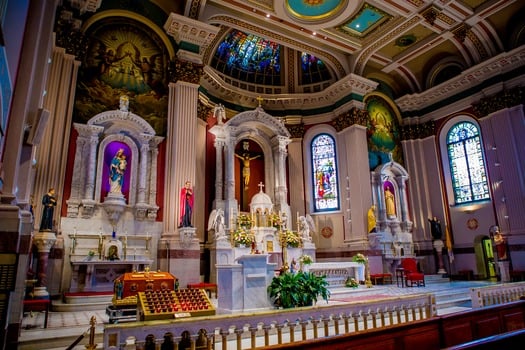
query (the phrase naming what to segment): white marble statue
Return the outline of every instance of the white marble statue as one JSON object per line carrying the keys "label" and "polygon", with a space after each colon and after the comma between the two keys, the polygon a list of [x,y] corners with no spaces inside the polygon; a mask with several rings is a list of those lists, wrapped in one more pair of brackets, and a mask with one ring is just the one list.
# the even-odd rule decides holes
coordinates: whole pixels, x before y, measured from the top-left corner
{"label": "white marble statue", "polygon": [[224,122],[226,119],[225,109],[223,105],[221,104],[219,104],[214,107],[213,117],[214,116],[217,120],[218,124],[223,124],[223,120]]}
{"label": "white marble statue", "polygon": [[208,227],[208,231],[212,229],[214,230],[216,240],[220,238],[226,238],[226,235],[224,219],[224,213],[223,209],[219,208],[218,209],[214,209],[210,215],[210,217]]}
{"label": "white marble statue", "polygon": [[315,228],[314,223],[312,217],[308,214],[305,216],[300,216],[298,219],[299,232],[303,242],[311,242],[312,238],[310,233],[315,231]]}

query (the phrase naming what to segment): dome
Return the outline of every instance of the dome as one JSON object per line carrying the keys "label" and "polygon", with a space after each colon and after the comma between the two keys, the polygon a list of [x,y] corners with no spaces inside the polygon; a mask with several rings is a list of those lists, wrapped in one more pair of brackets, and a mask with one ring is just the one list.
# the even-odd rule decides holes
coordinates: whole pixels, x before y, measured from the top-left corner
{"label": "dome", "polygon": [[260,190],[260,192],[253,196],[250,205],[251,211],[256,211],[260,208],[262,212],[271,212],[273,205],[271,199],[268,195],[264,193],[261,185]]}

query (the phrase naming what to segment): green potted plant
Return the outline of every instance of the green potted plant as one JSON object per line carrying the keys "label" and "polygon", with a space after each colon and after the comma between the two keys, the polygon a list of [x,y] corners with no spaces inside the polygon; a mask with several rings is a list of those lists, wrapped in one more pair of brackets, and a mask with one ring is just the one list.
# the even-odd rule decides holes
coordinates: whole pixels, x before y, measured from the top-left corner
{"label": "green potted plant", "polygon": [[312,273],[300,271],[296,273],[286,271],[278,276],[274,277],[267,290],[275,306],[285,308],[290,308],[306,306],[312,306],[320,297],[328,302],[330,292],[327,287],[328,283],[325,276],[318,276]]}

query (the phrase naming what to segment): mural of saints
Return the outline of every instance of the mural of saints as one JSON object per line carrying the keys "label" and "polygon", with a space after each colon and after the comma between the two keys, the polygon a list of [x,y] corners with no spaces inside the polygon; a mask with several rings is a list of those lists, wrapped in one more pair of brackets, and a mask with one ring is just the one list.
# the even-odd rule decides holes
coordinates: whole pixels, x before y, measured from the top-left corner
{"label": "mural of saints", "polygon": [[122,23],[107,24],[97,28],[93,28],[88,34],[88,48],[79,72],[79,76],[75,101],[75,122],[84,123],[96,114],[109,110],[118,109],[120,95],[130,96],[130,110],[150,123],[158,135],[165,135],[168,97],[167,93],[169,57],[160,38],[137,23],[129,20]]}
{"label": "mural of saints", "polygon": [[400,141],[400,129],[398,120],[396,115],[386,100],[379,96],[373,96],[366,101],[369,118],[367,128],[367,138],[369,154],[369,164],[370,170],[375,169],[378,165],[386,163],[390,161],[389,153],[392,153],[392,159],[401,164],[403,163]]}

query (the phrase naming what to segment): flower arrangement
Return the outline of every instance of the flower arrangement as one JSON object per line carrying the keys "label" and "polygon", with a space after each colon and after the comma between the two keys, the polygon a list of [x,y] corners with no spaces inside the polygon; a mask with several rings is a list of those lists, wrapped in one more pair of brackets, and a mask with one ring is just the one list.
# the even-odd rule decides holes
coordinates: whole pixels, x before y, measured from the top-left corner
{"label": "flower arrangement", "polygon": [[309,265],[313,263],[313,261],[312,257],[306,254],[304,254],[300,256],[298,260],[301,265]]}
{"label": "flower arrangement", "polygon": [[95,251],[91,250],[89,250],[88,255],[89,257],[93,257],[95,255]]}
{"label": "flower arrangement", "polygon": [[362,264],[366,264],[367,263],[367,259],[363,254],[359,253],[354,256],[353,255],[352,261],[355,262]]}
{"label": "flower arrangement", "polygon": [[287,230],[289,231],[283,231],[282,234],[282,242],[288,246],[291,247],[296,248],[300,246],[301,242],[301,238],[297,232],[291,231]]}
{"label": "flower arrangement", "polygon": [[348,277],[345,282],[345,286],[348,287],[353,288],[357,288],[359,287],[359,283],[355,280],[355,278]]}
{"label": "flower arrangement", "polygon": [[240,244],[245,245],[251,245],[253,241],[254,242],[255,238],[254,234],[248,229],[247,229],[243,227],[238,227],[238,228],[233,234],[233,240],[236,245]]}
{"label": "flower arrangement", "polygon": [[283,222],[282,218],[281,217],[278,213],[273,212],[269,215],[268,219],[270,223],[270,226],[275,227],[273,228],[281,229]]}
{"label": "flower arrangement", "polygon": [[252,219],[249,215],[245,214],[240,214],[237,218],[237,226],[242,228],[249,229],[252,227],[253,221],[252,223]]}

